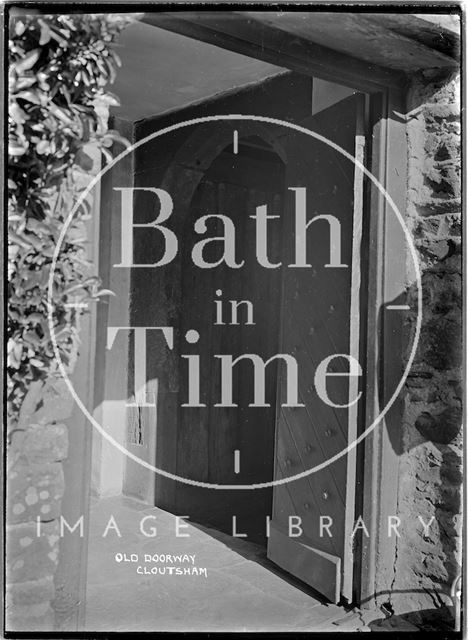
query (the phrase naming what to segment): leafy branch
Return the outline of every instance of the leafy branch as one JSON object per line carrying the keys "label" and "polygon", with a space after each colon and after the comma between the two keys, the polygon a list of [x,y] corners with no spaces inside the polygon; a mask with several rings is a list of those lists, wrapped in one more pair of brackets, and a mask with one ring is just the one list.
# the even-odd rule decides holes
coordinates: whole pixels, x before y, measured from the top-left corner
{"label": "leafy branch", "polygon": [[[109,162],[112,158],[110,149],[115,143],[128,144],[116,131],[107,129],[109,107],[119,104],[118,98],[105,88],[115,80],[120,61],[113,45],[116,37],[135,17],[131,15],[73,14],[75,15],[23,16],[12,18],[9,31],[9,89],[8,238],[8,294],[7,395],[10,423],[14,425],[27,390],[34,380],[43,380],[58,372],[48,326],[47,291],[53,255],[65,221],[93,174],[95,162],[88,149],[97,147]],[[60,250],[53,277],[54,332],[63,364],[71,368],[78,352],[80,309],[69,304],[98,299],[109,291],[99,291],[100,284],[86,255],[86,222],[92,214],[91,201],[85,200],[69,226]]]}

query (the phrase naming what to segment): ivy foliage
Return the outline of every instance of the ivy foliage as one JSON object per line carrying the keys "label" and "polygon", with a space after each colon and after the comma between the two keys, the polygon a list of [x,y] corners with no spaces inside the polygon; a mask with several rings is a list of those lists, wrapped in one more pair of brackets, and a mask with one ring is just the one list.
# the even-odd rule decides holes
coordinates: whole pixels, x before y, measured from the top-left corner
{"label": "ivy foliage", "polygon": [[[135,18],[130,15],[73,14],[48,16],[32,15],[12,17],[9,30],[9,111],[8,214],[8,263],[7,396],[10,424],[15,422],[24,397],[32,381],[43,379],[58,372],[49,332],[47,290],[53,254],[64,223],[77,199],[89,182],[94,163],[87,151],[90,147],[99,148],[108,161],[112,159],[110,149],[116,143],[127,143],[117,133],[107,129],[108,106],[118,105],[118,99],[105,88],[114,81],[120,61],[113,46],[116,36]],[[91,215],[91,204],[85,201],[75,216],[62,243],[53,278],[54,332],[62,362],[71,369],[78,350],[80,308],[69,305],[99,298],[109,292],[99,290],[99,282],[86,255],[86,221]]]}

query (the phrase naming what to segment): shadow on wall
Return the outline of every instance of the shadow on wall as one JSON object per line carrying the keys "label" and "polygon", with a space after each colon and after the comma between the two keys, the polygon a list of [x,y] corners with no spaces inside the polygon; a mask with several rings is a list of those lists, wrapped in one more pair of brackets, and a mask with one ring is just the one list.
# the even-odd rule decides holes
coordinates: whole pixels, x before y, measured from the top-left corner
{"label": "shadow on wall", "polygon": [[[404,429],[387,427],[389,436],[394,452],[399,456],[426,441],[431,442],[445,455],[450,454],[446,447],[451,444],[458,444],[462,421],[462,395],[463,391],[461,379],[462,351],[460,347],[462,338],[461,293],[461,278],[448,280],[440,275],[435,278],[438,282],[428,282],[433,274],[424,274],[422,278],[423,304],[422,325],[415,357],[404,387],[410,408],[405,411]],[[379,315],[380,336],[379,379],[384,380],[388,358],[385,354],[384,335],[393,336],[401,330],[400,322],[395,312],[390,315],[384,308]],[[411,311],[403,324],[403,352],[406,358],[402,361],[401,372],[410,353],[415,333],[416,313]],[[386,305],[410,305],[412,309],[417,309],[417,288],[415,284]],[[379,390],[381,408],[386,406],[394,389],[394,384],[391,388]],[[411,428],[413,437],[404,437]],[[461,483],[461,475],[451,480]]]}
{"label": "shadow on wall", "polygon": [[420,632],[443,632],[454,633],[453,624],[451,621],[451,614],[447,608],[442,616],[440,610],[429,609],[398,615],[392,615],[383,619],[377,619],[368,623],[368,626],[371,631],[394,631],[409,632],[413,631]]}
{"label": "shadow on wall", "polygon": [[[373,621],[376,629],[399,628],[398,621],[440,629],[452,616],[445,604],[452,583],[460,573],[460,524],[463,451],[462,446],[462,353],[460,348],[462,337],[460,246],[448,239],[444,252],[428,257],[426,246],[422,252],[419,246],[422,274],[422,327],[415,358],[400,398],[402,421],[389,419],[386,425],[390,442],[399,459],[398,480],[398,507],[404,533],[398,541],[397,558],[395,565],[395,589],[391,594],[393,603],[399,585],[412,584],[423,586],[419,593],[428,595],[435,608],[390,616],[392,621]],[[411,311],[380,311],[379,380],[383,380],[393,354],[386,349],[384,336],[401,336],[404,359],[400,366],[401,371],[410,354],[416,325],[417,288],[414,284],[387,305],[409,305]],[[405,529],[405,519],[416,512],[427,522],[434,518],[429,535]],[[395,385],[387,391],[380,388],[380,406],[386,406]]]}
{"label": "shadow on wall", "polygon": [[[392,605],[388,603],[381,605],[380,610],[385,616],[379,616],[366,623],[371,631],[405,631],[447,632],[452,633],[460,630],[461,600],[461,592],[456,593],[453,590],[450,605],[443,605],[436,609],[420,609],[398,614],[394,612]],[[375,594],[376,597],[400,595],[409,598],[427,593],[426,589],[397,589],[389,591],[381,591]],[[362,601],[361,606],[366,603]]]}

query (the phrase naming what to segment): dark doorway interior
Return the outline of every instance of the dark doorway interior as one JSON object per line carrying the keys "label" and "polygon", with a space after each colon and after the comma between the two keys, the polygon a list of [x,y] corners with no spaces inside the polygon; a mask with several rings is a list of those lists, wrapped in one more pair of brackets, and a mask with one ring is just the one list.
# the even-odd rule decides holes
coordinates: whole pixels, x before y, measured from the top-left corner
{"label": "dark doorway interior", "polygon": [[[200,354],[201,372],[201,400],[207,408],[178,408],[177,473],[183,477],[219,484],[249,484],[272,481],[273,475],[277,366],[275,360],[266,369],[266,402],[270,407],[248,407],[254,400],[254,375],[252,363],[244,359],[234,366],[233,400],[237,407],[215,407],[221,400],[220,363],[215,354],[231,354],[234,358],[247,353],[257,354],[265,360],[278,353],[282,270],[259,267],[256,256],[256,223],[252,218],[258,206],[267,205],[269,215],[281,215],[284,192],[284,166],[275,152],[259,137],[239,139],[237,151],[230,145],[221,152],[205,173],[193,197],[182,242],[182,305],[180,317],[180,336],[194,329],[201,335],[198,344],[186,346],[184,352]],[[177,512],[189,516],[191,521],[211,526],[229,534],[233,534],[233,516],[236,516],[236,531],[247,534],[250,540],[266,545],[265,518],[271,514],[272,490],[211,490],[183,484],[177,491]],[[194,268],[191,255],[192,246],[202,237],[194,231],[194,220],[213,212],[230,218],[235,225],[236,262],[246,261],[242,268],[234,269],[224,264],[212,269]],[[272,264],[281,262],[281,218],[269,224],[268,255]],[[215,263],[222,256],[223,244],[211,242],[204,252],[205,259]],[[180,359],[181,399],[188,398],[187,361]],[[218,220],[207,220],[208,236],[223,236],[223,223]],[[249,304],[243,303],[237,307],[237,319],[233,317],[231,301],[250,301],[254,324],[249,324]],[[236,449],[239,461],[237,473],[235,466]]]}

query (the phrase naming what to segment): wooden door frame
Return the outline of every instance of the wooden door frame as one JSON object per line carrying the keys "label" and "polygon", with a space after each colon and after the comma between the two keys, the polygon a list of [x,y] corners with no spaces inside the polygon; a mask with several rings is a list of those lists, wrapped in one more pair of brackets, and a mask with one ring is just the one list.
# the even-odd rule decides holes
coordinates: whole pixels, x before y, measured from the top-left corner
{"label": "wooden door frame", "polygon": [[[356,90],[370,93],[375,115],[373,128],[370,171],[390,193],[396,204],[404,210],[406,198],[406,134],[404,121],[391,116],[394,111],[404,112],[404,75],[395,73],[381,74],[379,69],[377,78],[369,79],[368,65],[363,62],[360,71],[353,67],[353,73],[343,78],[342,70],[327,62],[325,71],[317,64],[310,64],[310,60],[301,61],[300,66],[289,57],[276,52],[275,64],[303,74],[353,86]],[[376,593],[390,589],[394,557],[394,543],[382,534],[382,524],[385,519],[384,506],[397,505],[397,475],[391,471],[397,461],[384,427],[380,424],[365,440],[361,448],[362,474],[362,515],[369,532],[369,538],[363,538],[360,550],[360,564],[355,587],[356,601],[371,607]],[[401,347],[396,336],[387,332],[383,338],[386,361],[385,377],[379,381],[379,363],[377,359],[379,343],[377,332],[379,313],[393,282],[405,282],[405,261],[390,262],[385,258],[392,255],[392,234],[395,228],[395,215],[389,215],[389,205],[377,196],[366,208],[372,211],[372,218],[369,222],[369,251],[365,267],[368,285],[367,308],[369,309],[367,318],[361,318],[365,324],[365,346],[367,365],[365,411],[368,425],[370,416],[375,416],[381,388],[390,386],[393,373],[401,367]],[[396,429],[401,416],[397,405],[387,416],[386,425]],[[198,37],[196,29],[190,29],[190,37],[206,41],[206,36]],[[223,34],[218,34],[216,44],[223,47]],[[228,49],[235,50],[236,45],[229,41]],[[114,237],[111,245],[119,245],[119,239]],[[245,55],[257,56],[243,49]],[[170,30],[181,30],[171,25]]]}
{"label": "wooden door frame", "polygon": [[[407,167],[406,124],[397,113],[404,113],[407,76],[403,72],[371,64],[305,40],[303,50],[292,44],[290,36],[272,28],[262,29],[261,44],[257,42],[259,35],[248,21],[221,16],[216,24],[207,24],[201,12],[187,16],[160,12],[156,14],[145,14],[143,22],[307,75],[350,86],[358,91],[369,94],[373,115],[372,130],[367,132],[372,142],[370,150],[371,162],[368,168],[388,192],[399,209],[406,211]],[[382,336],[378,336],[379,314],[395,287],[405,290],[406,278],[406,264],[404,260],[391,261],[392,251],[399,224],[387,201],[373,188],[373,195],[364,210],[364,218],[368,217],[368,250],[366,264],[361,266],[363,279],[367,284],[367,296],[361,309],[368,309],[367,317],[362,316],[365,338],[362,344],[366,359],[365,407],[363,411],[365,424],[371,424],[378,413],[379,395],[391,388],[396,376],[401,375],[403,359],[401,333],[393,322],[391,330],[385,323]],[[392,447],[388,434],[390,430],[398,432],[402,418],[401,403],[397,400],[382,422],[368,435],[359,447],[357,459],[361,461],[362,494],[355,504],[370,534],[360,542],[360,561],[354,586],[355,600],[362,605],[372,607],[381,596],[385,600],[391,587],[396,542],[383,534],[387,514],[396,514],[398,477],[392,470],[397,468],[398,458]],[[380,366],[385,358],[385,370]],[[401,317],[396,322],[403,326]]]}
{"label": "wooden door frame", "polygon": [[[399,223],[388,202],[374,189],[368,205],[369,214],[367,269],[367,311],[365,344],[366,373],[364,423],[370,425],[379,413],[379,397],[387,396],[390,389],[396,387],[403,370],[403,318],[401,314],[392,319],[392,326],[382,320],[382,312],[385,302],[392,299],[395,288],[403,292],[406,286],[406,260],[392,260],[392,251],[399,229]],[[369,533],[361,541],[361,563],[357,596],[361,606],[373,607],[376,601],[387,600],[391,588],[395,555],[395,537],[387,538],[386,517],[397,513],[398,479],[398,455],[391,446],[389,432],[398,434],[403,416],[401,397],[397,399],[385,417],[365,439],[360,453],[363,460],[362,516]],[[405,110],[405,94],[403,86],[400,90],[389,88],[372,96],[371,102],[374,111],[370,170],[389,194],[400,211],[406,211],[407,185],[407,149],[405,121],[397,115]],[[379,337],[379,326],[383,327]]]}
{"label": "wooden door frame", "polygon": [[[367,287],[367,299],[361,301],[360,323],[364,325],[360,347],[367,363],[365,394],[365,424],[370,424],[377,414],[379,394],[391,385],[396,373],[400,371],[402,347],[399,341],[399,332],[395,334],[388,330],[382,338],[378,337],[379,314],[393,287],[399,282],[404,289],[406,270],[405,261],[391,261],[393,238],[399,224],[386,201],[377,193],[373,193],[372,199],[364,205],[363,215],[368,228],[368,252],[365,263],[361,264],[362,276],[361,291]],[[356,496],[356,516],[362,515],[370,536],[361,541],[358,575],[354,585],[355,601],[372,604],[374,593],[390,588],[394,554],[394,541],[382,534],[386,516],[383,507],[395,506],[388,513],[396,515],[397,487],[397,475],[391,472],[397,462],[397,457],[392,448],[387,433],[388,429],[398,429],[401,419],[400,407],[396,406],[386,417],[385,425],[379,424],[360,446],[358,454],[358,477],[362,485],[362,496]],[[370,171],[388,191],[399,208],[404,211],[406,199],[406,130],[404,120],[389,117],[393,111],[402,112],[404,108],[404,91],[392,88],[370,94],[374,125],[367,133],[372,142]],[[230,127],[226,126],[226,131],[220,133],[219,139],[209,138],[203,148],[202,141],[207,139],[206,135],[195,132],[180,149],[166,174],[162,187],[170,191],[176,166],[190,167],[195,185],[201,179],[204,169],[231,138]],[[170,496],[166,485],[161,495],[155,490],[162,507],[173,502],[172,487]],[[161,448],[171,456],[175,456],[174,432]],[[275,146],[263,128],[255,125],[251,131]],[[381,342],[384,346],[386,366],[384,373],[379,368],[382,362],[377,360]],[[201,165],[192,165],[195,160],[194,147],[198,149],[197,159],[203,158]],[[277,146],[276,150],[280,158],[283,154]],[[194,185],[187,191],[193,193]],[[361,312],[367,308],[367,316]],[[337,70],[336,82],[340,79]]]}

